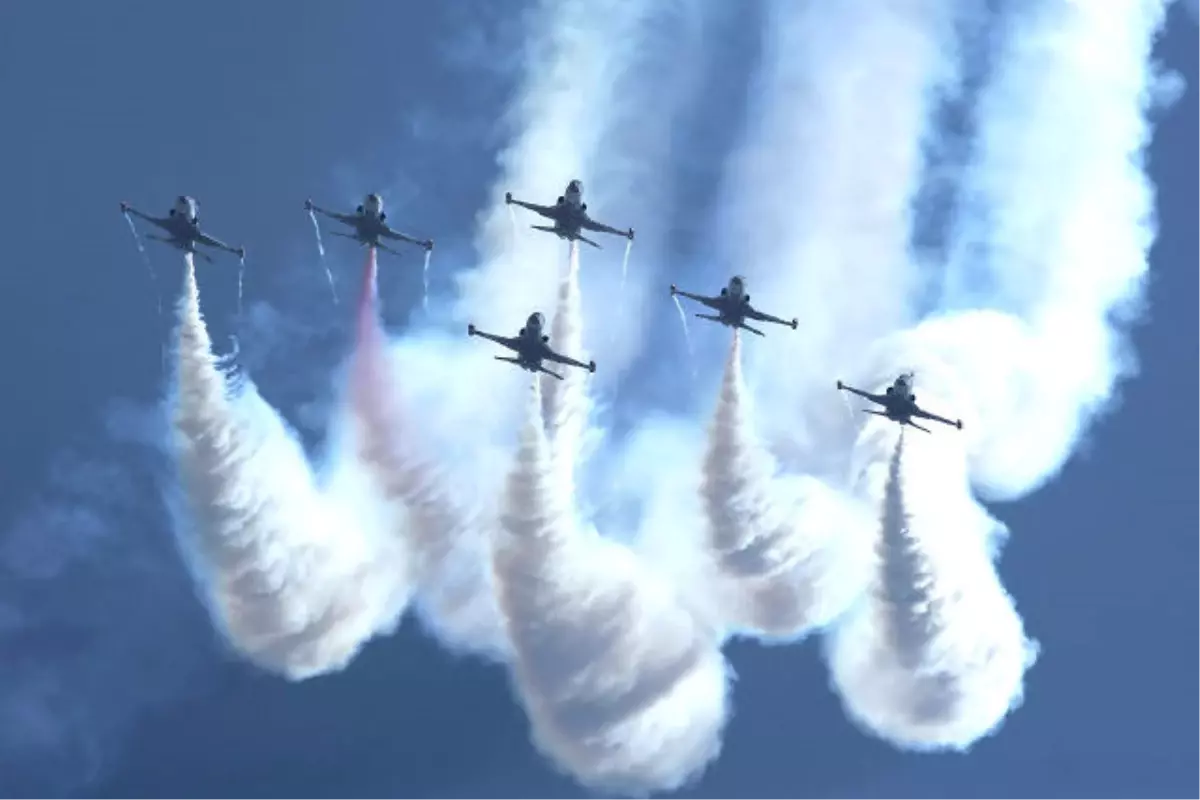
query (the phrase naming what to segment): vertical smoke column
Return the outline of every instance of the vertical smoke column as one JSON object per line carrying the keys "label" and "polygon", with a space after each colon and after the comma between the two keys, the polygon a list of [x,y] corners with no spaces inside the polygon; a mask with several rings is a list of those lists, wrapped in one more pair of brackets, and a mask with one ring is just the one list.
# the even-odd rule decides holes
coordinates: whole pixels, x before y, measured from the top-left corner
{"label": "vertical smoke column", "polygon": [[200,313],[194,266],[188,255],[179,310],[178,376],[173,418],[175,452],[189,523],[180,539],[217,622],[235,649],[261,666],[297,680],[347,665],[365,639],[395,623],[408,598],[403,553],[358,525],[356,512],[320,495],[301,450],[277,416],[248,384],[231,394],[211,352],[211,342]]}
{"label": "vertical smoke column", "polygon": [[793,445],[792,460],[823,472],[840,472],[854,434],[837,404],[827,402],[829,374],[858,358],[875,339],[909,322],[923,279],[908,255],[913,215],[911,203],[922,178],[922,147],[937,89],[954,73],[953,17],[965,3],[942,0],[844,0],[810,3],[773,0],[765,4],[761,88],[745,143],[732,171],[724,229],[735,233],[725,244],[759,295],[786,304],[786,315],[804,319],[803,336],[770,336],[759,343],[746,367],[761,405],[764,437]]}
{"label": "vertical smoke column", "polygon": [[854,503],[813,478],[776,479],[772,457],[755,437],[741,369],[740,335],[734,333],[718,403],[710,428],[701,489],[708,525],[708,546],[722,578],[729,583],[729,596],[720,600],[725,607],[724,620],[738,627],[775,637],[793,637],[813,627],[822,626],[844,611],[862,590],[866,575],[863,559],[850,560],[861,547],[869,522]]}
{"label": "vertical smoke column", "polygon": [[406,412],[398,380],[387,353],[385,335],[378,318],[376,256],[373,248],[368,254],[358,312],[358,341],[351,371],[351,401],[356,453],[392,511],[407,509],[406,539],[414,557],[419,600],[427,623],[447,646],[474,651],[491,658],[502,658],[508,650],[494,601],[488,567],[489,530],[451,499],[435,466],[424,455],[418,429]]}
{"label": "vertical smoke column", "polygon": [[982,514],[967,493],[966,454],[953,433],[913,434],[914,442],[896,434],[894,423],[872,420],[864,427],[855,456],[863,466],[859,476],[859,491],[881,502],[881,531],[876,545],[877,567],[866,598],[827,638],[827,654],[833,678],[848,714],[871,732],[901,747],[919,750],[964,749],[999,726],[1006,713],[1021,703],[1023,674],[1036,658],[1036,645],[1026,639],[1021,620],[994,569],[985,537],[978,532]]}
{"label": "vertical smoke column", "polygon": [[[540,375],[542,398],[542,415],[549,432],[558,489],[562,497],[574,498],[575,494],[574,472],[577,466],[586,432],[590,409],[586,386],[588,372],[574,367],[564,367],[563,381],[546,374]],[[579,249],[576,241],[569,244],[568,268],[560,284],[557,307],[551,326],[551,345],[560,353],[579,360],[585,360],[583,349],[581,298],[579,280]]]}
{"label": "vertical smoke column", "polygon": [[608,540],[579,534],[565,506],[569,499],[558,494],[541,417],[540,391],[535,380],[516,462],[508,480],[500,535],[493,555],[500,608],[513,645],[512,676],[531,722],[535,745],[564,770],[594,790],[639,793],[677,789],[717,756],[727,711],[727,673],[720,651],[666,585],[647,572],[631,552]]}

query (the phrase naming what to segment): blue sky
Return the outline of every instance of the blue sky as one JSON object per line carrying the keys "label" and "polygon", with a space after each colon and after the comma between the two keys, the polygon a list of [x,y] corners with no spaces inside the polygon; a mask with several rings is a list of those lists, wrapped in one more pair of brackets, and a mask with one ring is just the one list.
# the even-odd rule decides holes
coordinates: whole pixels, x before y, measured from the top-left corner
{"label": "blue sky", "polygon": [[[517,89],[525,12],[473,0],[438,5],[319,3],[185,6],[22,3],[0,7],[0,94],[6,99],[0,206],[5,241],[0,346],[10,370],[0,450],[0,682],[20,688],[0,709],[0,783],[17,792],[111,796],[578,796],[579,790],[536,756],[502,670],[448,655],[413,625],[371,643],[346,672],[292,685],[236,661],[215,638],[170,539],[168,513],[156,501],[161,463],[144,442],[162,433],[143,421],[168,379],[169,314],[157,313],[156,295],[169,307],[178,287],[177,259],[152,248],[158,282],[150,281],[116,207],[121,199],[155,212],[181,191],[197,196],[207,228],[249,249],[242,356],[264,395],[318,444],[304,408],[329,396],[332,371],[350,344],[350,314],[331,305],[301,205],[305,197],[347,207],[367,188],[384,191],[394,220],[437,241],[434,292],[451,292],[447,271],[470,263],[473,228],[509,133],[503,110]],[[1160,117],[1150,155],[1162,228],[1153,252],[1147,313],[1132,335],[1141,367],[1056,480],[1023,500],[994,507],[1013,532],[999,570],[1044,654],[1027,677],[1025,705],[968,756],[908,756],[862,734],[843,716],[813,642],[779,649],[738,642],[727,648],[739,680],[724,753],[691,796],[1182,796],[1197,790],[1197,578],[1195,416],[1197,248],[1197,27],[1176,8],[1159,56],[1188,81],[1185,95]],[[721,160],[737,137],[748,77],[756,58],[758,14],[746,12],[701,35],[710,105],[690,112],[670,154],[677,203],[702,212],[713,200]],[[693,237],[704,217],[675,211],[660,223],[682,281],[704,282],[714,275]],[[200,277],[209,324],[221,343],[236,331],[233,265],[222,265]],[[381,276],[389,326],[399,328],[419,304],[419,280],[397,269]],[[618,416],[637,414],[642,402],[668,402],[649,362],[641,363]],[[359,255],[330,245],[339,286],[353,287]]]}

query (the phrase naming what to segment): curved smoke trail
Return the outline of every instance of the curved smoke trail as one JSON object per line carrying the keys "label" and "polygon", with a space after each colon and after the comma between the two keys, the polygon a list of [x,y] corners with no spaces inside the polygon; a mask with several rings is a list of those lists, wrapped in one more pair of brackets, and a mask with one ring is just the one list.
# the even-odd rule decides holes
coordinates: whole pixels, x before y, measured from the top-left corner
{"label": "curved smoke trail", "polygon": [[[566,368],[561,381],[549,375],[541,375],[542,412],[549,434],[558,485],[563,497],[574,497],[576,492],[574,473],[584,442],[590,411],[590,405],[586,387],[588,373],[578,368]],[[582,314],[579,279],[579,246],[573,241],[569,247],[568,268],[560,283],[557,306],[551,327],[551,345],[559,352],[579,360],[586,360],[583,348]]]}
{"label": "curved smoke trail", "polygon": [[[843,0],[832,4],[772,0],[764,24],[764,64],[754,121],[733,169],[727,193],[730,200],[723,227],[732,234],[725,244],[733,261],[742,264],[752,292],[779,308],[763,310],[804,320],[799,335],[767,336],[748,356],[745,367],[763,409],[763,433],[789,465],[840,477],[854,433],[839,405],[825,402],[833,373],[881,336],[909,323],[924,280],[908,255],[913,216],[911,202],[921,184],[922,142],[927,133],[936,90],[955,74],[954,16],[964,3],[944,0]],[[807,409],[798,419],[795,408]]]}
{"label": "curved smoke trail", "polygon": [[352,481],[336,481],[337,494],[321,496],[301,450],[278,417],[247,383],[231,394],[211,352],[211,341],[202,318],[192,258],[188,255],[179,307],[178,375],[173,417],[175,457],[189,519],[180,541],[204,591],[215,619],[234,648],[259,665],[297,680],[346,666],[366,639],[394,625],[408,600],[407,563],[397,537],[382,536],[369,515],[373,504],[357,502]]}
{"label": "curved smoke trail", "polygon": [[965,453],[952,436],[917,434],[907,440],[891,423],[872,420],[863,429],[855,455],[863,465],[858,477],[861,492],[880,501],[882,529],[876,546],[878,565],[866,598],[826,637],[827,655],[833,678],[851,718],[900,747],[925,750],[964,749],[998,726],[1007,712],[1021,703],[1023,674],[1036,658],[1036,645],[1026,639],[1021,620],[999,580],[984,542],[972,533],[980,513],[969,498]]}
{"label": "curved smoke trail", "polygon": [[509,477],[494,561],[499,601],[513,647],[512,676],[532,723],[534,743],[547,756],[581,782],[593,788],[634,793],[672,790],[699,773],[719,753],[721,733],[727,716],[727,668],[715,641],[681,605],[670,587],[649,574],[631,552],[608,540],[579,533],[557,489],[541,416],[540,391],[535,380],[517,458]]}
{"label": "curved smoke trail", "polygon": [[730,583],[732,596],[723,598],[726,621],[755,633],[789,638],[829,623],[858,597],[867,581],[866,559],[854,557],[869,545],[864,537],[870,522],[857,505],[819,481],[806,476],[785,481],[776,476],[772,457],[755,437],[741,370],[740,336],[735,331],[710,432],[701,485],[709,532],[708,546],[722,578]]}
{"label": "curved smoke trail", "polygon": [[1003,529],[971,496],[972,483],[995,496],[1016,497],[1034,489],[1062,465],[1091,415],[1104,405],[1117,379],[1130,368],[1121,339],[1122,327],[1136,311],[1153,231],[1150,185],[1140,168],[1151,74],[1146,62],[1162,15],[1162,3],[1131,0],[1099,8],[1050,0],[1015,19],[996,76],[981,100],[979,152],[940,314],[879,343],[869,372],[871,388],[883,385],[901,370],[915,370],[922,406],[964,418],[964,433],[939,430],[892,448],[877,422],[868,423],[854,453],[863,482],[884,496],[883,569],[868,603],[830,637],[829,658],[835,681],[851,714],[877,733],[905,747],[961,749],[996,727],[1022,696],[1021,678],[1036,654],[992,568],[989,546]]}
{"label": "curved smoke trail", "polygon": [[[982,417],[972,451],[972,480],[992,497],[1013,498],[1035,489],[1059,470],[1094,415],[1106,407],[1117,382],[1137,369],[1124,332],[1143,310],[1143,292],[1155,227],[1152,186],[1144,171],[1144,149],[1150,137],[1148,108],[1160,98],[1150,54],[1165,13],[1164,0],[1123,0],[1102,6],[1047,0],[1013,22],[995,79],[980,99],[979,156],[969,174],[968,191],[942,305],[948,314],[923,333],[939,358],[950,363]],[[973,307],[995,310],[991,314],[959,310]]]}
{"label": "curved smoke trail", "polygon": [[373,249],[368,252],[357,319],[358,341],[353,359],[351,385],[351,416],[360,430],[356,455],[371,477],[376,490],[392,508],[407,509],[406,539],[415,563],[414,570],[419,594],[417,600],[424,621],[445,644],[499,660],[509,651],[490,586],[488,529],[479,521],[483,518],[457,503],[447,490],[444,476],[421,451],[424,443],[417,427],[406,412],[398,378],[385,350],[385,335],[378,318],[376,256]]}

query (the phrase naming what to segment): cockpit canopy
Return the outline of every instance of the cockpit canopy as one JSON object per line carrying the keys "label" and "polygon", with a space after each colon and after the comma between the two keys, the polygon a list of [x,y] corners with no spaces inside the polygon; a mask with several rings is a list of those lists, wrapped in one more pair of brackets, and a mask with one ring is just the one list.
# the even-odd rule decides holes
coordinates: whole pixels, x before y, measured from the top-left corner
{"label": "cockpit canopy", "polygon": [[541,312],[534,312],[528,317],[526,325],[530,332],[536,332],[542,330],[545,322],[545,318]]}

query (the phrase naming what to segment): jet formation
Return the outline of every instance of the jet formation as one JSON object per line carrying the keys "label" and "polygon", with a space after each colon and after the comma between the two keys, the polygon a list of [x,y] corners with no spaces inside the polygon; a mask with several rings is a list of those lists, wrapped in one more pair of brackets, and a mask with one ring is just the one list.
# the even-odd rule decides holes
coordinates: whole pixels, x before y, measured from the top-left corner
{"label": "jet formation", "polygon": [[[487,339],[513,352],[513,356],[495,356],[496,360],[508,362],[530,372],[547,374],[562,381],[562,375],[545,367],[544,361],[596,372],[596,361],[583,362],[551,349],[542,312],[533,311],[513,338],[482,331],[469,323],[467,335]],[[505,203],[526,208],[552,221],[554,225],[532,225],[533,229],[548,232],[570,242],[582,241],[599,249],[600,245],[582,235],[583,231],[606,233],[634,240],[634,229],[621,230],[596,221],[588,215],[581,180],[571,180],[553,206],[546,206],[514,199],[510,191],[505,193]],[[163,218],[141,212],[122,201],[121,212],[150,222],[167,235],[148,237],[212,262],[210,255],[197,249],[197,244],[228,252],[245,259],[245,248],[228,245],[200,229],[197,201],[182,194]],[[371,192],[352,214],[329,211],[306,199],[305,210],[312,214],[320,214],[350,228],[351,232],[333,231],[336,235],[356,241],[362,246],[401,255],[380,240],[405,242],[432,251],[434,241],[418,239],[389,227],[381,194]],[[734,275],[715,297],[696,294],[670,286],[671,297],[682,297],[701,303],[716,313],[698,313],[694,316],[764,337],[764,332],[747,324],[747,320],[798,328],[798,319],[785,320],[752,307],[744,276]],[[865,413],[881,416],[902,425],[929,432],[913,419],[929,420],[962,429],[962,419],[952,420],[919,408],[913,389],[914,374],[906,371],[879,395],[837,382],[838,390],[849,392],[880,406],[882,410],[864,409]]]}

